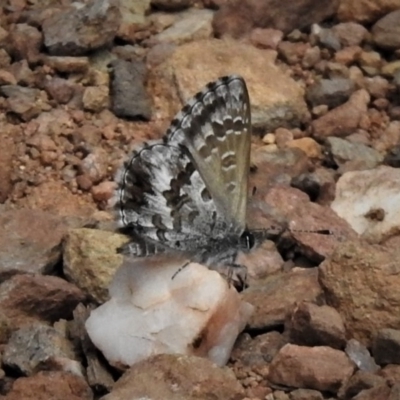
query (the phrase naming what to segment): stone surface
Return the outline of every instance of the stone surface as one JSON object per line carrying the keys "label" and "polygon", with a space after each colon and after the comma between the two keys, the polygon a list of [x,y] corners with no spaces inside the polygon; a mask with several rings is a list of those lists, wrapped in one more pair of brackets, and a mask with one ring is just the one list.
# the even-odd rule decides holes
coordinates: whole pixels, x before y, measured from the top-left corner
{"label": "stone surface", "polygon": [[57,263],[61,258],[61,242],[68,229],[68,225],[65,220],[53,214],[37,210],[12,210],[0,213],[0,275],[4,279],[16,273],[26,272],[33,273],[51,273]]}
{"label": "stone surface", "polygon": [[69,372],[53,371],[40,372],[34,376],[18,378],[13,384],[11,391],[6,395],[1,397],[2,400],[52,400],[93,400],[93,394],[91,390],[84,379]]}
{"label": "stone surface", "polygon": [[335,78],[331,79],[323,79],[315,83],[307,88],[306,98],[311,104],[314,107],[318,105],[325,104],[330,108],[334,108],[347,101],[350,96],[355,90],[355,86],[353,82],[349,79],[341,78]]}
{"label": "stone surface", "polygon": [[272,383],[282,385],[300,388],[306,387],[312,389],[336,393],[345,380],[346,380],[353,374],[354,366],[344,353],[338,350],[323,346],[310,348],[287,344],[278,353],[274,358],[270,366],[268,378]]}
{"label": "stone surface", "polygon": [[376,45],[381,48],[389,50],[393,50],[400,49],[400,10],[396,10],[388,14],[375,23],[371,31],[373,40]]}
{"label": "stone surface", "polygon": [[372,351],[375,359],[378,364],[400,364],[400,331],[393,329],[380,329],[374,338],[373,343]]}
{"label": "stone surface", "polygon": [[104,231],[82,228],[83,229],[70,230],[66,238],[63,255],[64,267],[63,265],[65,275],[93,299],[100,303],[104,302],[108,297],[108,292],[107,287],[115,273],[122,263],[124,257],[116,252],[117,249],[129,240],[127,237],[122,235]]}
{"label": "stone surface", "polygon": [[253,329],[260,329],[264,330],[279,325],[283,325],[287,314],[291,312],[294,308],[296,303],[303,300],[316,301],[321,297],[322,293],[317,280],[317,271],[314,269],[297,269],[287,273],[276,274],[262,280],[260,280],[243,292],[243,300],[253,305],[255,310],[249,322],[249,327]]}
{"label": "stone surface", "polygon": [[328,346],[339,349],[344,348],[346,342],[344,325],[340,315],[334,308],[325,305],[320,306],[310,303],[302,302],[295,308],[287,325],[287,329],[289,333],[290,342],[298,345],[315,346]]}
{"label": "stone surface", "polygon": [[400,8],[400,0],[361,0],[357,1],[351,0],[340,0],[340,3],[338,11],[338,16],[340,20],[347,21],[356,21],[366,23],[374,22],[381,17],[390,12]]}
{"label": "stone surface", "polygon": [[368,31],[363,25],[353,22],[347,22],[343,23],[340,23],[332,27],[333,31],[338,38],[342,45],[343,46],[356,46],[361,45],[364,40],[368,37]]}
{"label": "stone surface", "polygon": [[189,262],[187,257],[179,255],[171,256],[162,255],[153,257],[137,258],[127,257],[123,265],[116,274],[110,286],[110,300],[92,312],[85,325],[92,342],[99,348],[112,366],[131,366],[155,354],[179,354],[194,355],[207,358],[221,366],[226,364],[237,336],[244,328],[253,310],[252,306],[242,301],[238,293],[219,273],[199,264]]}
{"label": "stone surface", "polygon": [[393,249],[360,241],[348,241],[338,246],[331,258],[323,262],[320,268],[319,279],[325,291],[327,303],[335,308],[343,318],[348,335],[360,341],[365,345],[369,346],[372,342],[373,333],[380,329],[398,327],[400,322],[400,295],[398,289],[400,284],[398,274],[399,265],[396,261],[398,257],[398,248]]}
{"label": "stone surface", "polygon": [[397,186],[400,185],[400,174],[398,169],[384,166],[381,166],[372,170],[362,171],[347,172],[338,180],[336,188],[336,196],[331,206],[334,211],[348,222],[356,232],[375,242],[379,242],[392,235],[393,230],[400,224],[400,216],[397,206],[399,203]]}
{"label": "stone surface", "polygon": [[368,389],[385,385],[385,379],[381,377],[370,372],[356,371],[355,373],[343,387],[341,388],[339,393],[342,398],[352,398],[362,391]]}
{"label": "stone surface", "polygon": [[214,15],[214,12],[210,10],[201,10],[193,9],[184,13],[179,20],[166,29],[150,39],[150,43],[173,43],[177,45],[180,45],[184,43],[191,42],[203,39],[208,39],[212,37],[212,27],[211,23]]}
{"label": "stone surface", "polygon": [[113,72],[113,76],[111,84],[111,94],[112,110],[116,116],[124,118],[136,118],[149,120],[152,114],[150,98],[146,91],[144,84],[146,76],[146,68],[144,64],[140,62],[130,62],[122,60],[117,60],[112,63]]}
{"label": "stone surface", "polygon": [[149,86],[154,101],[154,105],[158,116],[169,120],[179,111],[183,104],[206,84],[218,77],[233,73],[241,75],[245,77],[251,100],[253,126],[272,130],[279,126],[285,126],[298,125],[306,116],[307,112],[302,90],[295,82],[281,71],[274,63],[274,54],[265,50],[261,50],[232,41],[210,40],[205,40],[179,46],[175,51],[166,61],[158,66],[149,73]]}
{"label": "stone surface", "polygon": [[45,320],[49,322],[54,322],[61,318],[71,318],[73,310],[79,302],[85,301],[86,297],[83,292],[73,285],[58,277],[22,274],[18,274],[0,284],[0,308],[2,312],[10,321],[13,328],[23,325],[32,320]]}
{"label": "stone surface", "polygon": [[175,400],[185,399],[190,400],[211,398],[217,400],[236,400],[244,397],[243,389],[230,370],[219,368],[209,361],[201,358],[175,355],[158,355],[135,365],[122,376],[115,385],[111,393],[103,397],[102,400],[129,400],[133,398],[150,398],[156,400],[162,400],[166,399]]}
{"label": "stone surface", "polygon": [[317,3],[309,0],[304,0],[293,2],[284,7],[279,3],[271,0],[260,2],[256,0],[251,0],[241,1],[237,0],[230,2],[224,2],[222,6],[215,16],[213,23],[214,30],[217,36],[229,35],[233,37],[238,37],[242,36],[248,32],[254,27],[279,29],[285,33],[288,33],[295,29],[301,29],[309,26],[313,23],[319,22],[333,15],[337,9],[338,5],[338,1],[321,1]]}
{"label": "stone surface", "polygon": [[364,89],[354,92],[347,102],[333,109],[323,116],[312,122],[313,134],[316,138],[322,139],[328,136],[334,136],[343,137],[355,132],[359,126],[361,119],[367,112],[367,106],[370,100],[369,94]]}
{"label": "stone surface", "polygon": [[377,167],[383,160],[383,156],[376,150],[368,146],[361,143],[353,143],[348,140],[335,137],[328,137],[326,141],[327,147],[331,153],[333,159],[342,173],[343,172],[354,170],[368,170]]}
{"label": "stone surface", "polygon": [[20,329],[12,334],[10,339],[4,349],[2,361],[6,366],[23,375],[30,376],[40,370],[45,370],[49,368],[75,372],[76,375],[82,374],[81,367],[72,345],[63,335],[53,328],[48,326],[37,324],[33,324]]}
{"label": "stone surface", "polygon": [[[64,10],[54,14],[48,18],[44,20],[42,26],[44,38],[44,43],[51,55],[64,56],[79,56],[108,44],[112,42],[118,30],[121,16],[117,1],[111,0],[93,0],[81,8]],[[97,28],[101,25],[101,29]]]}
{"label": "stone surface", "polygon": [[40,58],[40,49],[42,45],[43,41],[42,35],[40,31],[36,28],[27,24],[23,23],[14,25],[10,31],[9,37],[9,41],[6,45],[14,59],[17,60],[26,59],[30,63],[37,63]]}
{"label": "stone surface", "polygon": [[379,367],[370,353],[366,346],[361,343],[357,340],[352,338],[347,342],[346,346],[345,351],[348,356],[361,371],[376,373],[379,369]]}

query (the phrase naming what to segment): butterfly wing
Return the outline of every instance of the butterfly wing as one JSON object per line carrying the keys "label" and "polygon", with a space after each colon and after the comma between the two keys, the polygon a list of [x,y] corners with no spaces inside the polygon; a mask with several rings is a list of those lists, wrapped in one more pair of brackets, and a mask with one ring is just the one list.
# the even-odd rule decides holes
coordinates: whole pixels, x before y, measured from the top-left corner
{"label": "butterfly wing", "polygon": [[245,230],[248,187],[248,179],[251,139],[251,112],[248,91],[244,80],[239,76],[233,75],[221,78],[215,82],[209,84],[206,88],[191,99],[173,121],[170,128],[167,132],[168,142],[174,145],[181,145],[188,149],[191,157],[220,213],[222,213],[228,225],[228,232],[239,235]]}
{"label": "butterfly wing", "polygon": [[[144,237],[155,246],[185,250],[205,248],[210,244],[210,239],[222,239],[228,234],[239,236],[245,228],[245,214],[247,199],[247,177],[249,165],[250,141],[250,108],[246,86],[242,78],[232,75],[210,84],[193,98],[174,119],[164,139],[145,144],[136,150],[123,166],[117,175],[116,208],[119,214],[119,222],[121,227],[128,227],[135,236]],[[138,244],[134,253],[138,255],[148,253],[148,247],[141,249]]]}

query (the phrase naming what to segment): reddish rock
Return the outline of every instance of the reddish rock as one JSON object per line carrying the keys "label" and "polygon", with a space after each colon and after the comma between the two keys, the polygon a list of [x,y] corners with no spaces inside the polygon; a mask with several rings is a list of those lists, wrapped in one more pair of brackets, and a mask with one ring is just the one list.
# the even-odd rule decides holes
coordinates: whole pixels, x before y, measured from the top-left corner
{"label": "reddish rock", "polygon": [[63,372],[50,371],[48,372],[41,372],[31,377],[26,377],[18,378],[14,383],[11,390],[6,396],[2,396],[2,400],[50,400],[93,400],[93,394],[91,390],[84,379],[71,373]]}
{"label": "reddish rock", "polygon": [[370,388],[385,386],[386,384],[384,378],[373,373],[359,370],[349,379],[340,390],[339,394],[341,398],[347,398],[352,399],[362,391]]}
{"label": "reddish rock", "polygon": [[388,14],[377,22],[376,22],[371,31],[373,40],[376,45],[381,48],[388,50],[393,50],[400,49],[400,10],[396,10]]}
{"label": "reddish rock", "polygon": [[42,35],[39,30],[32,26],[25,24],[16,24],[10,31],[7,47],[10,49],[10,53],[16,60],[27,59],[29,63],[37,63],[40,58],[40,49],[42,45],[43,40]]}
{"label": "reddish rock", "polygon": [[303,300],[316,301],[321,297],[322,293],[317,280],[317,271],[314,269],[295,269],[288,273],[282,273],[258,280],[256,283],[243,292],[243,300],[255,306],[254,312],[248,324],[253,329],[264,329],[273,327],[283,324],[288,313],[292,311],[296,303]]}
{"label": "reddish rock", "polygon": [[[326,293],[327,304],[336,308],[344,320],[348,336],[355,338],[367,346],[371,346],[373,333],[381,329],[392,327],[398,327],[400,323],[400,302],[398,264],[395,260],[399,258],[398,245],[393,249],[361,241],[348,241],[339,245],[331,257],[320,266],[320,281]],[[371,301],[371,299],[379,299],[379,301]],[[368,269],[368,274],[364,273]]]}
{"label": "reddish rock", "polygon": [[78,73],[87,71],[89,67],[89,59],[86,57],[72,57],[64,56],[66,57],[58,56],[50,56],[43,58],[44,63],[59,72],[64,73]]}
{"label": "reddish rock", "polygon": [[65,79],[56,77],[46,82],[44,88],[47,94],[52,98],[59,104],[65,104],[70,101],[74,94],[74,87],[72,83]]}
{"label": "reddish rock", "polygon": [[327,347],[316,347],[310,348],[287,344],[277,354],[270,365],[268,379],[275,384],[301,388],[308,388],[323,391],[328,391],[332,393],[336,393],[340,387],[353,373],[355,366],[347,357],[344,352]]}
{"label": "reddish rock", "polygon": [[372,351],[375,359],[378,364],[400,364],[400,331],[393,329],[380,329],[377,333],[373,340]]}
{"label": "reddish rock", "polygon": [[129,369],[116,383],[111,393],[103,397],[103,400],[126,400],[134,398],[141,398],[168,399],[172,400],[185,399],[190,400],[212,398],[216,400],[235,400],[244,398],[244,390],[233,374],[229,369],[219,367],[207,360],[199,357],[192,357],[176,355],[158,355],[138,363]]}
{"label": "reddish rock", "polygon": [[13,277],[3,282],[0,286],[0,308],[3,314],[12,321],[13,327],[20,326],[30,321],[42,319],[51,322],[57,321],[61,318],[71,318],[73,309],[80,303],[84,301],[86,297],[84,293],[74,285],[60,278],[53,276],[47,276],[20,274]]}
{"label": "reddish rock", "polygon": [[260,2],[256,0],[237,0],[224,3],[216,14],[213,23],[214,30],[217,36],[229,35],[235,37],[243,36],[253,28],[257,27],[262,28],[273,28],[288,33],[295,29],[301,29],[311,25],[313,23],[318,23],[335,14],[338,6],[338,1],[321,1],[317,3],[309,0],[304,0],[290,3],[283,7],[281,3],[270,0]]}
{"label": "reddish rock", "polygon": [[355,132],[359,126],[361,119],[367,112],[367,106],[370,100],[370,97],[367,91],[363,90],[359,90],[354,93],[347,102],[329,112],[312,123],[313,133],[315,137],[320,139],[325,138],[328,136],[334,136],[343,137]]}
{"label": "reddish rock", "polygon": [[301,302],[294,310],[289,321],[287,323],[291,342],[296,344],[310,346],[328,346],[339,349],[344,348],[346,341],[344,324],[339,314],[335,309],[325,305],[319,306],[311,303]]}

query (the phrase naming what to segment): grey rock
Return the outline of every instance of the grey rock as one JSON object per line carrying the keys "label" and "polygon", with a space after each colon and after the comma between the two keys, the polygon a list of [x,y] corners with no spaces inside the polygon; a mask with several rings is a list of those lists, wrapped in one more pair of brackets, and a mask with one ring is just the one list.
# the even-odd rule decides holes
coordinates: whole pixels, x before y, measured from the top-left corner
{"label": "grey rock", "polygon": [[361,143],[352,143],[347,140],[335,137],[328,137],[327,142],[334,160],[339,167],[344,167],[346,164],[355,166],[352,168],[347,168],[347,170],[352,169],[360,170],[373,168],[383,161],[383,156],[377,151]]}
{"label": "grey rock", "polygon": [[124,118],[137,118],[147,120],[151,119],[151,103],[150,98],[145,89],[144,82],[146,72],[145,65],[140,62],[130,62],[122,60],[117,60],[111,63],[113,70],[111,88],[111,92],[112,110],[116,116]]}
{"label": "grey rock", "polygon": [[117,33],[121,19],[121,15],[117,0],[94,0],[83,7],[75,9],[73,8],[55,14],[44,21],[42,26],[44,37],[44,43],[50,54],[62,56],[78,56],[111,43]]}
{"label": "grey rock", "polygon": [[367,348],[361,343],[354,339],[350,339],[346,346],[345,351],[348,356],[357,366],[361,371],[371,372],[375,372],[380,369],[371,356]]}
{"label": "grey rock", "polygon": [[371,31],[373,40],[376,45],[381,48],[386,49],[393,50],[400,49],[400,10],[396,10],[388,14],[375,23]]}
{"label": "grey rock", "polygon": [[311,103],[313,107],[324,104],[331,108],[337,107],[347,101],[351,95],[355,90],[355,85],[352,80],[343,78],[333,78],[331,79],[322,79],[319,81],[308,87],[306,95],[307,100]]}
{"label": "grey rock", "polygon": [[80,365],[74,352],[72,344],[60,333],[55,329],[46,325],[34,324],[20,329],[13,333],[7,345],[5,346],[2,360],[4,365],[25,375],[32,375],[39,370],[48,368],[48,367],[58,365],[59,369],[67,370],[69,368],[78,372],[80,371]]}
{"label": "grey rock", "polygon": [[381,329],[377,334],[374,339],[372,349],[373,354],[376,361],[379,365],[386,364],[400,364],[400,330],[390,329]]}

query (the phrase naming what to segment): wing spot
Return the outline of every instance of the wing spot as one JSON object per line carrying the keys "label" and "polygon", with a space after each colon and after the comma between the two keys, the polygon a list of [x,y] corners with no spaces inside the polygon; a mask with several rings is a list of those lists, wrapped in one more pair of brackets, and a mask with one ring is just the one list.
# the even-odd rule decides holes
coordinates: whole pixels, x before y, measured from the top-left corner
{"label": "wing spot", "polygon": [[228,170],[232,168],[236,168],[236,157],[234,152],[233,151],[229,151],[229,152],[224,153],[221,158],[221,165],[224,170]]}
{"label": "wing spot", "polygon": [[230,193],[234,192],[236,188],[236,186],[237,186],[235,182],[229,182],[226,186],[226,190]]}
{"label": "wing spot", "polygon": [[208,202],[212,200],[211,196],[207,188],[204,188],[201,192],[201,197],[204,202]]}

